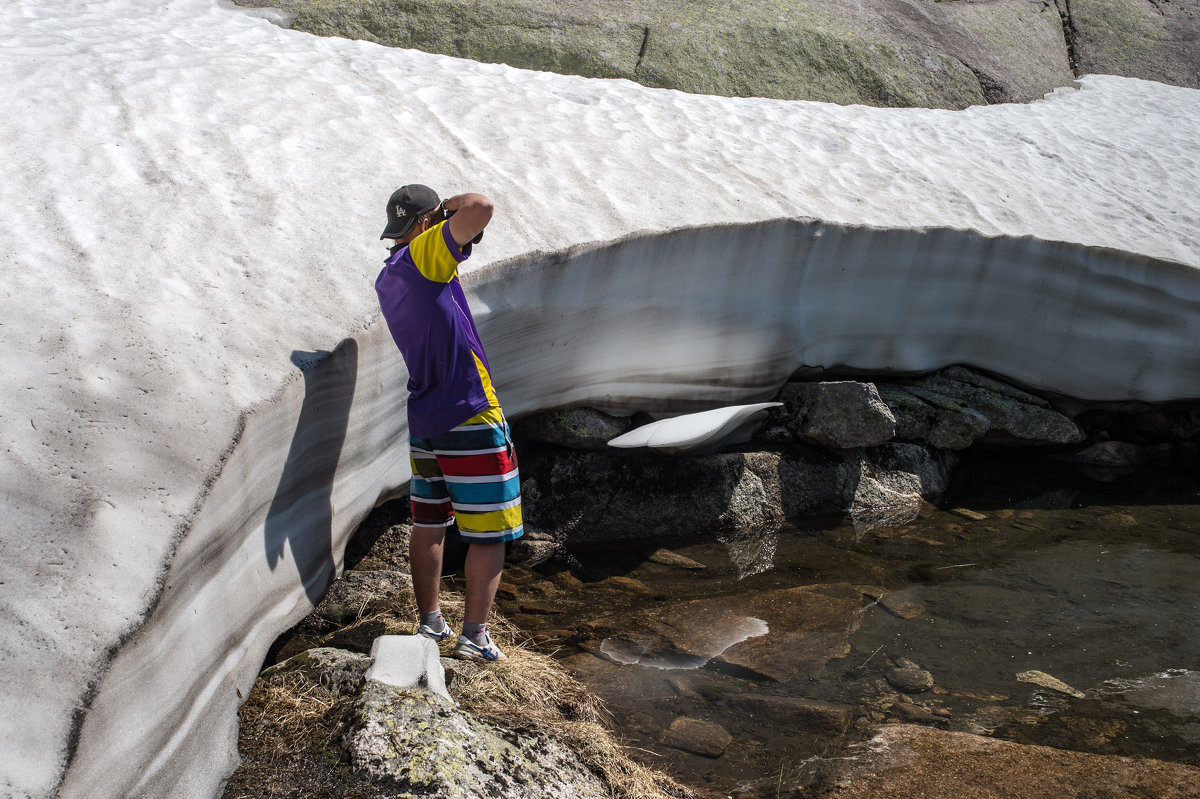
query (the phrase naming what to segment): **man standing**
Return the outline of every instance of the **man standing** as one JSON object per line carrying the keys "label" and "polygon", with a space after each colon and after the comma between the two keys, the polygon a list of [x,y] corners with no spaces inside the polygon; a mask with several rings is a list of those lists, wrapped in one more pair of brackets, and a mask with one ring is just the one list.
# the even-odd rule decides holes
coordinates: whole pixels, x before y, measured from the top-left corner
{"label": "man standing", "polygon": [[395,191],[387,203],[387,224],[381,236],[395,243],[375,284],[381,309],[410,374],[407,408],[413,478],[410,491],[413,520],[409,557],[419,614],[418,633],[439,642],[453,634],[440,611],[439,590],[446,528],[456,523],[460,536],[469,545],[465,566],[466,594],[463,629],[452,655],[477,661],[504,659],[485,627],[502,573],[506,543],[523,535],[518,468],[510,431],[493,388],[488,362],[460,282],[457,266],[468,258],[494,213],[492,202],[480,194],[466,193],[442,201],[430,187],[412,183]]}

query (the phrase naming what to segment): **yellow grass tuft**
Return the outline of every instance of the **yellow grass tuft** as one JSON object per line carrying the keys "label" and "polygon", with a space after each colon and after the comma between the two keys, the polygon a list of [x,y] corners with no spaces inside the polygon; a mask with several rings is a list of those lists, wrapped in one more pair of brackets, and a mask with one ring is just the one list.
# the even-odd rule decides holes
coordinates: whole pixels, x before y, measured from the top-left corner
{"label": "yellow grass tuft", "polygon": [[[631,757],[629,750],[618,743],[611,730],[611,716],[598,698],[550,657],[531,650],[520,642],[521,632],[500,616],[488,624],[490,632],[508,659],[469,670],[451,680],[448,690],[460,705],[475,716],[500,725],[536,731],[556,739],[578,755],[583,763],[603,778],[616,799],[678,799],[695,795],[692,791],[663,774],[641,764]],[[443,601],[443,613],[448,617],[458,609],[457,603]]]}
{"label": "yellow grass tuft", "polygon": [[[465,666],[449,682],[449,691],[462,708],[480,718],[502,726],[545,734],[564,744],[607,783],[614,799],[683,799],[695,794],[669,777],[637,762],[611,733],[611,717],[599,699],[549,657],[526,647],[521,631],[497,613],[489,623],[489,630],[508,657],[504,662]],[[312,681],[302,670],[272,671],[262,674],[239,712],[241,726],[239,747],[244,762],[226,786],[223,799],[273,799],[285,797],[337,796],[341,799],[365,799],[377,796],[375,787],[353,774],[338,752],[345,707],[330,690]],[[351,628],[369,625],[381,634],[415,634],[416,609],[411,596],[403,595],[365,602]],[[443,588],[442,611],[455,630],[462,624],[463,596]]]}

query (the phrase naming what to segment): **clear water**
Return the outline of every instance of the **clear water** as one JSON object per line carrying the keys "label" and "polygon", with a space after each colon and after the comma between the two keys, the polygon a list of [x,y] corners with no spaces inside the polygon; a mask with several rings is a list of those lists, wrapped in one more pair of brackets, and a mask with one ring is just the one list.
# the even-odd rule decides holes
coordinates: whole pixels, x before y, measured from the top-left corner
{"label": "clear water", "polygon": [[[536,575],[512,574],[517,590],[500,600],[501,608],[606,701],[631,747],[691,785],[725,793],[751,788],[749,795],[781,795],[810,781],[815,766],[876,723],[906,721],[1079,751],[1148,757],[1200,766],[1200,480],[1186,468],[1145,470],[1121,478],[1018,457],[993,456],[963,463],[944,501],[910,520],[819,519],[769,535],[729,541],[699,530],[692,541],[625,542],[578,550],[577,584],[551,567]],[[846,618],[843,643],[824,666],[778,682],[721,664],[721,648],[762,634],[769,625],[740,609],[754,593],[814,584],[886,587],[896,615],[866,595]],[[729,742],[720,756],[688,753],[662,740],[666,731],[680,716],[714,723],[729,733]],[[662,631],[647,619],[693,599],[698,612],[681,624],[703,642],[682,655],[645,642]],[[909,695],[891,688],[885,676],[897,658],[907,658],[932,674],[934,689]],[[661,546],[707,567],[686,570],[648,559]],[[1033,670],[1056,678],[1083,697],[1020,680],[1016,676]],[[817,711],[786,713],[796,700]],[[850,720],[844,734],[829,716]]]}

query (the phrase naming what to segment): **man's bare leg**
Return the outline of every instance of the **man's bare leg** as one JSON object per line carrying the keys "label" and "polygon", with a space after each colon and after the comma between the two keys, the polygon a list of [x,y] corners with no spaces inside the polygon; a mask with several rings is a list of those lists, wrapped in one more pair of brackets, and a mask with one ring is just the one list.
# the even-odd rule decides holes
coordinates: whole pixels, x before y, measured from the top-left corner
{"label": "man's bare leg", "polygon": [[443,560],[445,527],[413,527],[410,539],[410,568],[412,576],[415,600],[421,613],[429,613],[439,608],[439,591]]}
{"label": "man's bare leg", "polygon": [[470,544],[464,566],[466,589],[464,623],[483,625],[486,621],[494,600],[502,574],[505,555],[505,544],[501,542],[488,544],[476,543]]}

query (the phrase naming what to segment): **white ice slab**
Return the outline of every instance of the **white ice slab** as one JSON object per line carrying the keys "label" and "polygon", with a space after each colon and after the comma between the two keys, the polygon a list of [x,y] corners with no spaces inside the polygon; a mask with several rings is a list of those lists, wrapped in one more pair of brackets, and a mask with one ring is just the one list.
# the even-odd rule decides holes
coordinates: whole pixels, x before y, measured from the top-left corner
{"label": "white ice slab", "polygon": [[375,638],[370,651],[374,661],[365,674],[365,678],[400,688],[420,688],[436,692],[453,702],[446,686],[444,669],[441,664],[439,648],[434,641],[418,635],[386,635]]}
{"label": "white ice slab", "polygon": [[748,441],[753,432],[766,417],[768,409],[782,405],[779,401],[726,407],[659,420],[641,426],[610,440],[608,445],[619,448],[651,448],[667,453],[678,453],[702,450]]}

